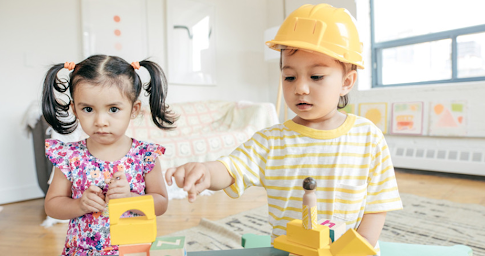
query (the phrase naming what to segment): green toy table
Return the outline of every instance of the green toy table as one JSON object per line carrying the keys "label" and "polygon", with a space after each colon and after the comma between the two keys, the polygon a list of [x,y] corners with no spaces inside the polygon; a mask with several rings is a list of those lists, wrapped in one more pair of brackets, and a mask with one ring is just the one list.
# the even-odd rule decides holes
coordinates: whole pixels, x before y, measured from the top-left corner
{"label": "green toy table", "polygon": [[462,245],[446,246],[424,245],[412,244],[398,243],[384,242],[380,241],[381,255],[386,256],[407,256],[411,255],[416,256],[432,256],[436,255],[443,256],[472,256],[473,254],[472,250],[470,247]]}
{"label": "green toy table", "polygon": [[189,252],[188,251],[187,256],[225,256],[229,255],[234,256],[287,256],[290,254],[287,252],[276,249],[272,247],[263,247],[261,248],[253,248],[243,249],[227,250],[209,251],[193,252]]}
{"label": "green toy table", "polygon": [[[442,256],[473,256],[472,248],[462,245],[446,246],[424,245],[387,242],[379,241],[382,256],[433,256],[437,255]],[[289,254],[273,248],[271,251],[271,241],[270,236],[249,234],[243,234],[241,244],[245,248],[243,252],[239,252],[242,254],[233,254],[235,255],[253,255],[250,253],[258,253],[256,255],[287,255]],[[246,254],[246,250],[255,250],[250,252]],[[210,254],[201,254],[199,255],[212,255]],[[272,253],[282,253],[280,254],[270,254]],[[192,254],[195,256],[199,254]]]}
{"label": "green toy table", "polygon": [[[437,256],[435,255],[444,256],[472,256],[473,254],[471,248],[463,245],[447,246],[420,245],[414,244],[392,243],[388,242],[380,242],[381,252],[381,256]],[[238,256],[288,256],[290,253],[270,247],[262,247],[260,248],[252,248],[232,250],[207,251],[197,252],[188,252],[187,256],[221,256],[225,255]]]}

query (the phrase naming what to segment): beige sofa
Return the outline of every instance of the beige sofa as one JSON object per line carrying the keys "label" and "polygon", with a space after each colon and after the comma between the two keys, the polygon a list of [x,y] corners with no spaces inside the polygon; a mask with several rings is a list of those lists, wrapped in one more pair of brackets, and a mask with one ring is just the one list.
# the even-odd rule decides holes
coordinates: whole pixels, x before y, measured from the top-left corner
{"label": "beige sofa", "polygon": [[[178,166],[190,162],[212,161],[231,152],[239,145],[246,141],[257,131],[278,123],[274,105],[270,103],[264,103],[217,101],[201,101],[193,102],[170,104],[171,109],[180,116],[176,124],[177,128],[171,131],[160,130],[152,123],[149,108],[143,108],[142,114],[132,121],[126,133],[129,136],[137,139],[160,144],[166,148],[165,154],[160,158],[163,172],[170,167]],[[186,193],[174,185],[169,188],[169,198],[186,198]],[[201,194],[211,194],[206,191]]]}

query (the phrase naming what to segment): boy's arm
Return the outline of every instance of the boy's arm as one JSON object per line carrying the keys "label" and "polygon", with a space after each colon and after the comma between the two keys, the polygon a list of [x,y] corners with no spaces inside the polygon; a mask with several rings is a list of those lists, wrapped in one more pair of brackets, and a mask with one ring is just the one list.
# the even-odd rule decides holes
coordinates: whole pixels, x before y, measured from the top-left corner
{"label": "boy's arm", "polygon": [[234,184],[234,178],[229,173],[224,165],[218,161],[210,161],[212,162],[194,163],[195,162],[188,163],[178,167],[167,169],[165,176],[166,181],[168,185],[172,185],[172,176],[175,180],[176,185],[188,192],[189,203],[195,201],[196,196],[205,189],[216,190],[220,190],[228,187]]}
{"label": "boy's arm", "polygon": [[357,230],[358,233],[362,236],[375,248],[376,245],[385,222],[386,212],[380,212],[378,213],[368,213],[363,215],[363,218]]}
{"label": "boy's arm", "polygon": [[45,200],[45,210],[47,215],[53,218],[60,219],[70,219],[78,217],[90,212],[102,212],[105,208],[104,196],[101,189],[93,185],[84,191],[83,196],[78,199],[73,199],[71,196],[71,191],[72,183],[67,179],[59,168],[55,168],[53,181],[49,187]]}

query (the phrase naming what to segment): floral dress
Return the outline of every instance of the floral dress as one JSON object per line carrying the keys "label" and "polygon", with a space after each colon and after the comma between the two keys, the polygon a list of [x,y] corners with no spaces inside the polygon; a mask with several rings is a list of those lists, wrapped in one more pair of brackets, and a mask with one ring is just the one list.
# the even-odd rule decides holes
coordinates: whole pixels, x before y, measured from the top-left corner
{"label": "floral dress", "polygon": [[[157,157],[164,154],[165,148],[156,144],[139,141],[132,139],[132,145],[128,153],[121,159],[113,162],[103,161],[91,155],[86,146],[86,140],[70,143],[66,143],[56,140],[46,140],[45,144],[46,150],[46,155],[55,167],[59,168],[65,176],[72,184],[71,190],[73,199],[81,198],[84,191],[91,185],[95,185],[101,188],[105,196],[108,189],[107,180],[111,178],[113,173],[119,171],[125,172],[128,183],[129,183],[131,192],[140,194],[141,195],[145,194],[145,175],[153,169]],[[79,217],[70,220],[64,249],[62,255],[118,255],[118,245],[111,245],[110,238],[110,228],[109,215],[106,207],[106,211],[89,213]],[[122,217],[138,216],[135,213],[127,212],[122,215]]]}

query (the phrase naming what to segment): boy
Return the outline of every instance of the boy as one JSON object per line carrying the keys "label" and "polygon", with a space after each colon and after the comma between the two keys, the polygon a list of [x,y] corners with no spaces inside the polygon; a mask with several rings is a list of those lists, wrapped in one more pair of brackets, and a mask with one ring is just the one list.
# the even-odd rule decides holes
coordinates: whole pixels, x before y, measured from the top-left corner
{"label": "boy", "polygon": [[352,16],[344,9],[338,9],[326,4],[302,6],[289,15],[280,28],[274,40],[267,42],[267,46],[281,51],[281,66],[285,101],[296,116],[282,124],[263,129],[229,155],[212,162],[190,163],[166,171],[166,181],[170,186],[173,176],[177,185],[189,192],[189,201],[193,202],[198,194],[205,189],[218,190],[224,189],[230,197],[237,198],[250,186],[263,186],[268,193],[269,221],[273,228],[272,239],[286,233],[286,222],[301,218],[301,210],[303,190],[301,184],[306,177],[313,177],[317,182],[318,218],[346,221],[347,229],[354,228],[375,247],[384,224],[386,212],[402,208],[389,152],[382,132],[367,119],[350,114],[346,115],[337,110],[347,105],[347,95],[357,79],[357,67],[363,68],[362,48]]}

